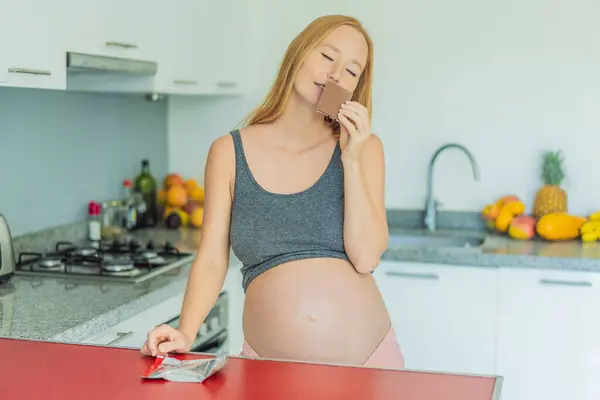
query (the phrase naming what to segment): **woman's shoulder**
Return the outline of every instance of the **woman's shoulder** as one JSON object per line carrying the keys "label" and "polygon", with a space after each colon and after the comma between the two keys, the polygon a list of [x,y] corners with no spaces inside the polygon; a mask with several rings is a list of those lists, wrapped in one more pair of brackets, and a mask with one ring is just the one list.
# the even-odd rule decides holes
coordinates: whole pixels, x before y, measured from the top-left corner
{"label": "woman's shoulder", "polygon": [[219,164],[235,161],[235,136],[238,136],[241,140],[245,140],[250,136],[255,136],[257,132],[263,131],[261,126],[247,126],[242,128],[237,128],[221,135],[215,138],[212,142],[208,151],[208,160],[215,161]]}
{"label": "woman's shoulder", "polygon": [[231,134],[236,131],[231,131],[228,133],[222,134],[214,139],[209,147],[206,162],[206,167],[209,168],[213,167],[222,168],[235,165],[235,147],[233,135]]}

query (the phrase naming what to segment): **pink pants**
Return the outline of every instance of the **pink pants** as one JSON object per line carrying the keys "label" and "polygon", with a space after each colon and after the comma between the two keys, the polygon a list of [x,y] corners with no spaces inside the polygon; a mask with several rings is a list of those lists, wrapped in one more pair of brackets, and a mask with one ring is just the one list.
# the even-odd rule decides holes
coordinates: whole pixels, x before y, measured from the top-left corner
{"label": "pink pants", "polygon": [[[393,327],[390,327],[389,331],[367,360],[363,364],[363,366],[378,368],[393,369],[404,369],[404,358],[400,347],[396,340],[395,333]],[[242,351],[240,355],[245,357],[258,358],[260,357],[254,349],[244,340]]]}

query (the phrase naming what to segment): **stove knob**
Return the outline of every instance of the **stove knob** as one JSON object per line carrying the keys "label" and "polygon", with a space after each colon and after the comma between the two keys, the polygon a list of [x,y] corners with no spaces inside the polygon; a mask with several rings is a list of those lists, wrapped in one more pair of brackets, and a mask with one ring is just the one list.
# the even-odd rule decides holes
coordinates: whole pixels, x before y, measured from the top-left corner
{"label": "stove knob", "polygon": [[147,244],[146,248],[150,250],[153,250],[155,247],[154,241],[152,240],[150,240]]}

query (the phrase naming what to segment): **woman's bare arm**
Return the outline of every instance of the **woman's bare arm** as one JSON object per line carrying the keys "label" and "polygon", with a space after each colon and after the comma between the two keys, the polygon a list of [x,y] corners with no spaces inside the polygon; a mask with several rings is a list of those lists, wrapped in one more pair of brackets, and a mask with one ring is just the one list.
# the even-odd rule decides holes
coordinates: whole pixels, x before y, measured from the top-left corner
{"label": "woman's bare arm", "polygon": [[204,181],[205,193],[202,235],[197,255],[193,262],[190,272],[181,312],[179,329],[189,341],[194,338],[200,326],[214,305],[223,285],[229,263],[230,245],[229,236],[231,203],[230,182],[234,172],[235,160],[232,138],[228,135],[218,138],[213,142],[209,151],[205,168],[205,176]]}
{"label": "woman's bare arm", "polygon": [[367,140],[359,160],[352,160],[344,161],[344,180],[345,190],[344,217],[344,245],[349,258],[358,272],[368,273],[375,269],[379,263],[381,256],[387,247],[389,235],[386,214],[384,194],[385,182],[385,166],[383,148],[381,140],[372,133]]}

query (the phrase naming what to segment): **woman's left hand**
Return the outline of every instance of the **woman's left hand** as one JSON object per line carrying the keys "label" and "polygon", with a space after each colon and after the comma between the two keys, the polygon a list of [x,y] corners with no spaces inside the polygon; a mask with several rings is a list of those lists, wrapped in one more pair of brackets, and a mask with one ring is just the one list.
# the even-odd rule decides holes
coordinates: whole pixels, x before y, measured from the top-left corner
{"label": "woman's left hand", "polygon": [[360,158],[360,154],[364,145],[371,134],[368,109],[356,101],[348,101],[342,105],[337,117],[340,121],[341,134],[340,137],[340,145],[342,152],[342,158],[346,161],[358,162]]}

